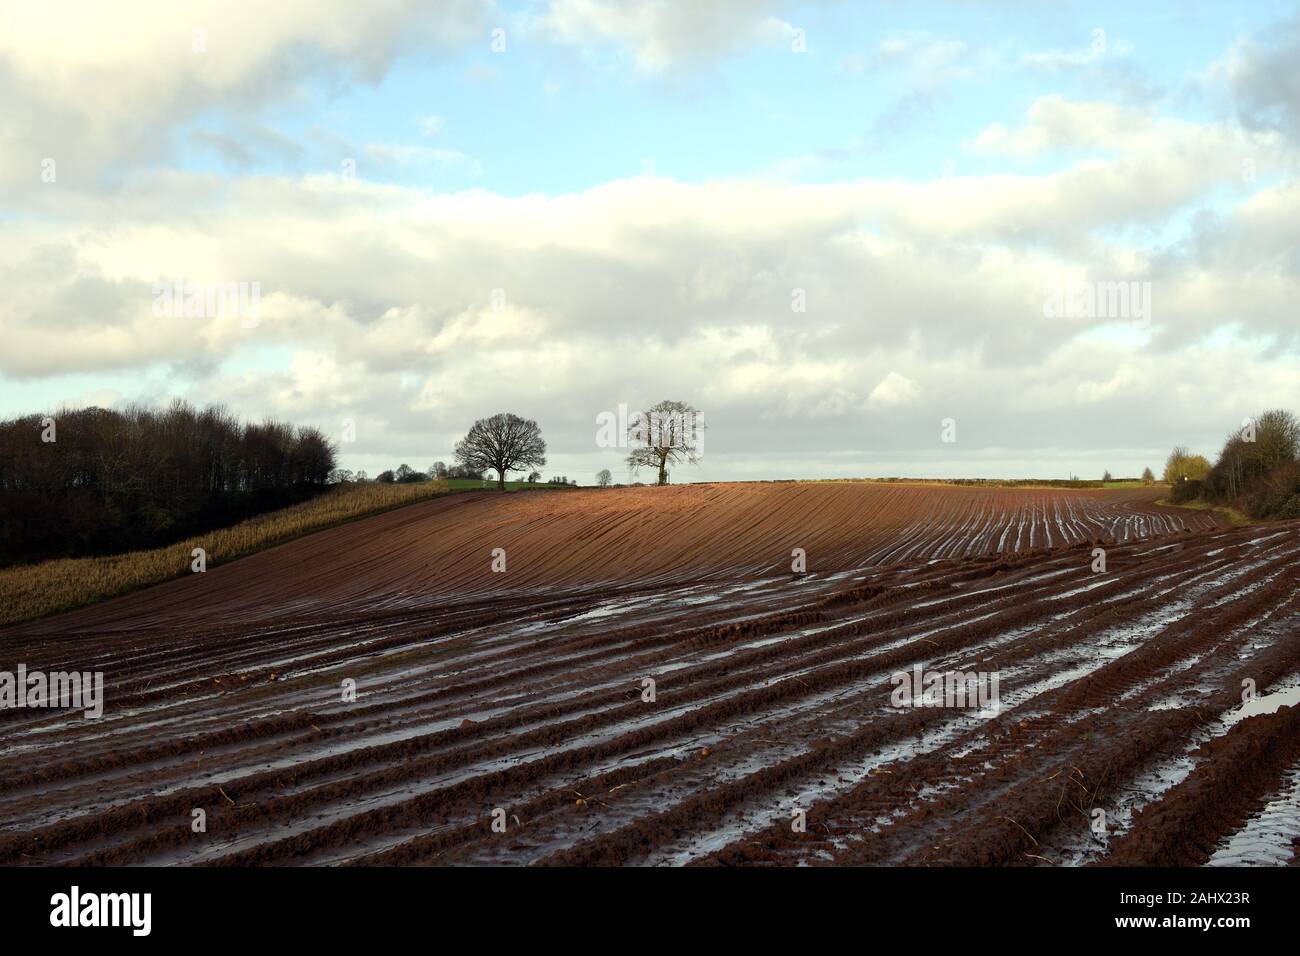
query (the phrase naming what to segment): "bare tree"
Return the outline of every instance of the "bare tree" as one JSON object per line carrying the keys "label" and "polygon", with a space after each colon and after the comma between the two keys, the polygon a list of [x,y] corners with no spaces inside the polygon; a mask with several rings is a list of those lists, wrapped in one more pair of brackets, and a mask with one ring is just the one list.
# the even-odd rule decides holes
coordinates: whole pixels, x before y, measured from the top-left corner
{"label": "bare tree", "polygon": [[1144,485],[1150,485],[1154,484],[1155,478],[1152,471],[1148,466],[1143,470],[1141,478]]}
{"label": "bare tree", "polygon": [[1163,475],[1163,479],[1166,483],[1173,484],[1183,480],[1199,480],[1205,477],[1210,469],[1209,463],[1203,456],[1191,454],[1185,446],[1176,446],[1170,454],[1167,460]]}
{"label": "bare tree", "polygon": [[546,444],[535,421],[523,419],[511,413],[500,413],[489,418],[477,420],[467,435],[456,444],[454,457],[468,468],[479,470],[497,470],[499,489],[504,490],[507,471],[522,471],[528,468],[545,465]]}
{"label": "bare tree", "polygon": [[657,485],[668,484],[668,466],[682,461],[692,464],[699,462],[700,454],[701,434],[705,427],[698,410],[683,401],[664,400],[644,412],[638,413],[629,424],[629,439],[633,449],[626,460],[634,471],[642,467],[656,467],[658,474]]}
{"label": "bare tree", "polygon": [[1295,416],[1285,410],[1273,409],[1260,414],[1255,421],[1255,457],[1258,461],[1260,474],[1267,474],[1284,462],[1294,461],[1300,451],[1300,423]]}
{"label": "bare tree", "polygon": [[597,485],[602,488],[606,488],[609,487],[612,481],[612,475],[609,469],[602,469],[597,473],[596,478]]}

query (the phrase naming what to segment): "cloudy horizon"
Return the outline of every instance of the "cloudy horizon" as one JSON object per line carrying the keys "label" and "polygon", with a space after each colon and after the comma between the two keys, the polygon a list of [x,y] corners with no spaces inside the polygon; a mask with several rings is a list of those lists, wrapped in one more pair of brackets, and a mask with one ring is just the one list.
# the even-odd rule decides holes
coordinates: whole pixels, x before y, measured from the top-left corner
{"label": "cloudy horizon", "polygon": [[[709,428],[702,462],[674,473],[674,482],[867,476],[1092,478],[1157,471],[1175,443],[1212,458],[1226,433],[1266,407],[1300,408],[1300,337],[1294,311],[1299,275],[1300,7],[1273,2],[1236,10],[1210,3],[1117,4],[672,2],[573,0],[260,3],[133,3],[130,16],[88,3],[55,3],[0,13],[0,266],[9,292],[0,302],[0,418],[83,405],[223,403],[245,419],[282,418],[340,438],[342,467],[370,471],[444,460],[475,419],[506,410],[538,421],[549,447],[545,472],[589,482],[602,467],[625,479],[621,452],[597,446],[599,416],[675,398],[700,408]],[[245,302],[187,309],[183,290],[244,286]]]}

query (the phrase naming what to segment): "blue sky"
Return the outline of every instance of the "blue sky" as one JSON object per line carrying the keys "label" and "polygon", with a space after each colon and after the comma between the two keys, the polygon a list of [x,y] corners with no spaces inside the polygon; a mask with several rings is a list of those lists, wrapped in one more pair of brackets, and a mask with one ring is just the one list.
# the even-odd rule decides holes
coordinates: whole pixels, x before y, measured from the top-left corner
{"label": "blue sky", "polygon": [[[552,470],[581,477],[620,460],[592,442],[598,413],[672,397],[693,402],[710,420],[709,454],[681,480],[871,474],[1060,476],[1156,466],[1172,443],[1210,452],[1240,419],[1273,405],[1300,407],[1296,361],[1296,151],[1300,22],[1294,3],[821,3],[570,0],[421,2],[398,0],[367,12],[335,0],[318,5],[194,1],[113,17],[87,3],[13,14],[0,45],[0,239],[10,295],[0,309],[0,415],[89,403],[218,401],[251,418],[273,415],[339,432],[342,420],[357,422],[358,441],[341,448],[345,465],[371,470],[449,458],[455,440],[476,417],[507,409],[538,419],[552,447]],[[1047,322],[1038,303],[1068,276],[1099,285],[1149,282],[1155,307],[1149,321],[1102,314],[1081,325]],[[228,315],[158,316],[153,284],[180,275],[201,286],[257,282],[260,316],[251,329]],[[958,442],[938,442],[940,420],[959,420]]]}
{"label": "blue sky", "polygon": [[[1285,4],[1257,4],[1226,19],[1214,4],[1170,4],[1168,9],[1136,14],[1131,4],[1029,5],[1013,14],[968,3],[876,6],[846,3],[793,5],[787,21],[808,32],[806,56],[770,45],[702,63],[689,62],[670,75],[639,69],[625,47],[608,41],[581,52],[508,31],[503,53],[491,53],[489,38],[442,61],[402,58],[376,83],[345,86],[333,75],[310,80],[287,101],[266,108],[265,121],[302,151],[289,157],[269,150],[251,165],[232,164],[204,144],[181,142],[182,166],[218,171],[287,174],[336,167],[350,152],[344,143],[439,149],[466,159],[416,162],[382,170],[384,180],[434,190],[481,188],[505,195],[573,192],[642,172],[649,160],[660,175],[690,180],[783,173],[795,181],[846,180],[868,175],[923,180],[942,174],[945,159],[970,175],[1000,171],[999,161],[963,150],[963,143],[991,123],[1016,124],[1033,101],[1046,93],[1087,99],[1101,92],[1116,100],[1155,91],[1166,115],[1207,120],[1214,109],[1193,93],[1198,73],[1223,53],[1232,35],[1264,28],[1285,14]],[[182,128],[183,132],[218,130],[237,139],[243,118],[216,106]],[[1076,156],[1044,156],[1017,169],[1040,173]],[[825,160],[813,169],[788,169],[789,160],[821,154]],[[1094,30],[1101,30],[1108,55],[1093,53]],[[918,61],[918,51],[946,46],[931,62]],[[527,15],[527,3],[503,7],[512,16]],[[899,53],[881,52],[890,44],[907,44]],[[322,141],[315,130],[341,142]]]}

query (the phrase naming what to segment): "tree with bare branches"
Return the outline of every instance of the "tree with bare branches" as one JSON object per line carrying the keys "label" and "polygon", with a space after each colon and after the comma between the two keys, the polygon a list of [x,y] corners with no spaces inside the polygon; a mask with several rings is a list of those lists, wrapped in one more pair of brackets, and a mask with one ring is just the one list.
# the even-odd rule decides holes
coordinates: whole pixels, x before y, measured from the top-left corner
{"label": "tree with bare branches", "polygon": [[1267,474],[1285,462],[1295,461],[1300,451],[1300,421],[1290,412],[1280,409],[1273,409],[1261,413],[1255,420],[1253,442],[1255,446],[1253,458],[1258,462],[1259,474]]}
{"label": "tree with bare branches", "polygon": [[467,435],[455,445],[455,459],[468,468],[480,470],[497,470],[499,488],[504,491],[507,472],[524,470],[545,465],[546,444],[535,421],[523,419],[511,413],[501,413],[475,422]]}
{"label": "tree with bare branches", "polygon": [[69,408],[0,421],[0,564],[155,548],[297,502],[323,491],[336,469],[336,448],[321,430],[271,420],[243,423],[222,405],[199,409],[179,400],[160,410],[136,404],[122,409]]}
{"label": "tree with bare branches", "polygon": [[1205,477],[1210,469],[1210,464],[1203,456],[1191,454],[1186,447],[1181,445],[1174,448],[1167,460],[1162,479],[1167,483],[1174,484],[1184,480],[1199,480]]}
{"label": "tree with bare branches", "polygon": [[637,413],[629,423],[628,435],[632,450],[626,461],[634,471],[642,467],[653,467],[658,471],[657,485],[668,484],[668,466],[679,462],[698,463],[701,454],[702,434],[705,426],[697,409],[681,401],[664,400],[643,412]]}

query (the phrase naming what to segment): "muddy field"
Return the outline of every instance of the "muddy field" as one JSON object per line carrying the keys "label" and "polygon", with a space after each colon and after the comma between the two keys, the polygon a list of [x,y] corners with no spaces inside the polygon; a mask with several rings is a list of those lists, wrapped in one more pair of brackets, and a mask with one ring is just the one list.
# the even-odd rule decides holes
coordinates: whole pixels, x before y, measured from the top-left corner
{"label": "muddy field", "polygon": [[[1012,865],[1296,863],[1300,821],[1300,523],[1226,529],[1206,514],[1157,507],[1153,491],[1091,492],[829,483],[450,496],[353,524],[90,609],[0,631],[0,668],[103,671],[106,685],[102,719],[42,710],[0,710],[0,864],[957,864]],[[895,673],[996,673],[1000,685],[996,713],[965,706],[897,706]],[[790,573],[794,548],[807,552],[807,574]],[[1104,542],[1106,570],[1093,570],[1096,543]],[[492,571],[494,548],[505,550],[506,571]]]}

